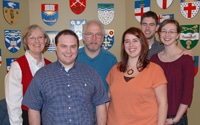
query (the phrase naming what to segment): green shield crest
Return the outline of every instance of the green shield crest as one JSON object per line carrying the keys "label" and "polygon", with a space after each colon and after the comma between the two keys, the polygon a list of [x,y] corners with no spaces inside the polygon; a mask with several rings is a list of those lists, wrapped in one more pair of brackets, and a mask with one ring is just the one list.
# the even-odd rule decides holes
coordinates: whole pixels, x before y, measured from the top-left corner
{"label": "green shield crest", "polygon": [[189,50],[193,48],[197,45],[199,38],[199,25],[195,24],[197,25],[181,25],[180,41],[181,45],[186,49]]}

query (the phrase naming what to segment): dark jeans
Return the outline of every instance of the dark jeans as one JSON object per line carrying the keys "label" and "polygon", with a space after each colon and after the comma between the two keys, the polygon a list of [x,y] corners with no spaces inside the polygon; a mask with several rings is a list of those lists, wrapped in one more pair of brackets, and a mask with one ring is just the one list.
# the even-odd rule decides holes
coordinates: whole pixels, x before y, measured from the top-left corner
{"label": "dark jeans", "polygon": [[22,110],[22,113],[23,125],[29,125],[28,116],[28,111],[24,110]]}
{"label": "dark jeans", "polygon": [[[180,121],[173,125],[188,125],[188,123],[187,114],[184,114],[180,120],[178,120]],[[174,118],[176,116],[172,115],[167,115],[167,118]]]}

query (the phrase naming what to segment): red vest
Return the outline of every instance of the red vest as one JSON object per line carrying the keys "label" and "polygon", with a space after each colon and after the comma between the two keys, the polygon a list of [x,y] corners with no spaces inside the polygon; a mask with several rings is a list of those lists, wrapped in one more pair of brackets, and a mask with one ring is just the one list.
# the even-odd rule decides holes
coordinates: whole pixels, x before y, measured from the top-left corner
{"label": "red vest", "polygon": [[[23,93],[23,97],[33,77],[30,69],[29,66],[28,62],[25,56],[26,55],[22,56],[16,60],[18,63],[21,69],[22,73],[22,79]],[[45,63],[45,65],[52,63],[49,61],[50,60],[44,59]],[[23,105],[22,104],[22,109],[24,110],[28,110],[28,107],[27,107]]]}

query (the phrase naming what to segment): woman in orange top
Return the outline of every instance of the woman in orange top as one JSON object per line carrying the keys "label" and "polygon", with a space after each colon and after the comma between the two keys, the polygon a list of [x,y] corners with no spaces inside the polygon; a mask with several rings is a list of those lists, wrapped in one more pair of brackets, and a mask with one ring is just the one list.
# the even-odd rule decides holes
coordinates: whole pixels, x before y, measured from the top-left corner
{"label": "woman in orange top", "polygon": [[132,27],[125,31],[122,38],[121,51],[121,58],[122,60],[111,69],[106,79],[109,85],[109,92],[111,100],[108,106],[108,118],[107,125],[164,125],[167,113],[167,91],[166,87],[167,83],[164,73],[161,67],[155,63],[151,62],[147,59],[148,51],[149,50],[147,41],[144,35],[140,29]]}

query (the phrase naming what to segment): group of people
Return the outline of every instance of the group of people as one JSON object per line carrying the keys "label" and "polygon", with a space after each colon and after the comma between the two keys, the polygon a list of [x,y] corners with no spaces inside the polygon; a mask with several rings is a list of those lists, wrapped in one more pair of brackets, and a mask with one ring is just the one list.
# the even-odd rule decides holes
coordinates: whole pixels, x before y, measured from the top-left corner
{"label": "group of people", "polygon": [[[123,33],[121,43],[121,59],[118,63],[115,56],[111,53],[101,48],[105,34],[103,25],[99,21],[95,20],[87,21],[83,28],[83,39],[84,47],[79,50],[79,40],[77,36],[73,31],[66,29],[59,32],[55,38],[55,48],[57,56],[57,61],[52,63],[43,57],[43,53],[49,43],[48,36],[40,26],[36,25],[29,26],[22,39],[26,53],[11,64],[11,68],[5,78],[5,83],[6,99],[8,110],[9,118],[11,125],[37,125],[41,124],[45,125],[58,124],[69,125],[67,124],[79,125],[170,125],[174,124],[179,125],[187,125],[187,108],[191,105],[194,83],[194,64],[191,52],[180,48],[177,44],[180,34],[180,29],[179,24],[176,20],[170,19],[166,19],[159,26],[157,14],[149,10],[141,17],[140,28],[134,27],[130,27]],[[154,38],[157,31],[161,42],[158,41]]]}

